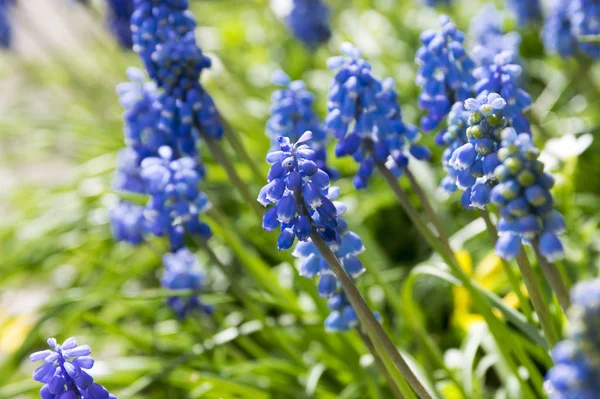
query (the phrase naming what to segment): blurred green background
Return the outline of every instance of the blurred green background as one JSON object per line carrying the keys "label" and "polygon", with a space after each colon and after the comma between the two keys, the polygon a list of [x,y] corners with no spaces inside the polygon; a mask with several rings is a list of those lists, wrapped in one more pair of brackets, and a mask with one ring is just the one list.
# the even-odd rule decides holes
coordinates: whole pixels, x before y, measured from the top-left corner
{"label": "blurred green background", "polygon": [[[276,236],[262,231],[258,220],[233,189],[225,173],[203,149],[209,175],[203,187],[216,209],[207,219],[216,233],[210,243],[222,262],[236,271],[234,280],[220,272],[202,250],[197,253],[209,278],[203,300],[216,306],[214,316],[200,315],[179,322],[165,305],[158,278],[166,243],[159,240],[138,248],[112,242],[107,210],[119,199],[110,187],[117,152],[124,144],[116,84],[125,80],[127,66],[142,66],[136,54],[119,49],[104,27],[104,2],[97,1],[89,8],[64,0],[26,0],[14,8],[15,48],[0,55],[0,342],[0,398],[35,398],[40,385],[29,378],[35,366],[26,359],[29,354],[44,347],[47,336],[62,340],[72,335],[91,346],[97,362],[92,376],[120,398],[387,398],[391,395],[356,333],[327,334],[321,325],[327,313],[325,301],[317,297],[315,283],[297,276],[291,255],[276,251]],[[294,78],[304,79],[317,98],[318,112],[323,116],[331,73],[324,64],[344,40],[359,46],[379,77],[395,78],[405,121],[418,123],[415,53],[421,30],[435,27],[440,10],[451,15],[461,30],[468,31],[469,19],[484,2],[460,0],[451,9],[433,10],[409,1],[380,0],[330,1],[334,35],[330,43],[312,54],[290,36],[277,13],[283,9],[279,0],[197,0],[190,3],[198,22],[197,39],[215,65],[202,79],[223,114],[241,136],[247,149],[266,174],[264,155],[270,145],[263,129],[269,114],[272,72],[281,68]],[[348,207],[348,225],[362,236],[368,251],[361,257],[368,269],[358,284],[402,352],[422,365],[420,372],[447,398],[457,397],[447,375],[422,348],[418,335],[425,330],[444,354],[445,366],[470,383],[472,398],[505,397],[510,388],[493,356],[496,351],[478,317],[471,313],[469,296],[445,280],[413,272],[418,264],[436,262],[384,183],[377,176],[367,191],[355,192],[350,181],[356,167],[350,159],[333,160],[344,176],[338,182]],[[567,219],[565,268],[573,281],[599,275],[600,142],[594,139],[600,128],[600,67],[587,60],[563,60],[545,54],[539,37],[540,25],[522,31],[521,53],[526,75],[523,83],[535,102],[530,114],[536,143],[545,148],[544,161],[559,178],[555,191],[557,206]],[[478,282],[505,298],[507,305],[518,307],[476,214],[462,210],[456,198],[444,198],[436,189],[442,174],[439,148],[435,148],[432,134],[422,138],[435,153],[431,164],[419,163],[415,171],[457,242],[463,244],[463,264]],[[261,186],[235,152],[227,150],[254,194]],[[515,29],[514,19],[507,15],[505,29]]]}

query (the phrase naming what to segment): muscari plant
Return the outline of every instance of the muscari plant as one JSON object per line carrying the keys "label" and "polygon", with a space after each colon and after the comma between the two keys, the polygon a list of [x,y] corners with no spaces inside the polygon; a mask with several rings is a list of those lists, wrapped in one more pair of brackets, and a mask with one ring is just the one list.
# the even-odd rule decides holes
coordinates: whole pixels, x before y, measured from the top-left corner
{"label": "muscari plant", "polygon": [[[271,115],[266,128],[272,147],[266,157],[270,165],[266,184],[260,191],[257,202],[268,207],[261,224],[266,231],[278,231],[277,248],[284,251],[293,247],[301,277],[319,277],[317,293],[327,299],[331,312],[324,322],[327,331],[344,332],[354,329],[366,334],[365,341],[389,382],[406,397],[414,395],[405,382],[423,399],[432,395],[402,356],[354,283],[366,270],[358,256],[368,256],[361,240],[342,217],[347,207],[338,200],[341,191],[330,183],[340,175],[327,164],[327,141],[336,138],[335,155],[352,157],[359,166],[353,182],[356,189],[367,189],[375,168],[381,173],[415,226],[471,295],[499,349],[498,354],[527,397],[533,394],[516,362],[522,363],[529,373],[539,372],[525,360],[519,342],[502,341],[512,333],[493,310],[489,296],[473,283],[459,265],[445,229],[409,168],[410,159],[428,160],[431,152],[419,143],[419,128],[404,122],[392,79],[379,80],[357,48],[347,43],[341,46],[343,55],[330,58],[326,64],[335,74],[329,89],[326,120],[322,124],[314,109],[314,98],[302,81],[293,81],[283,73],[276,74],[273,81],[283,88],[273,94]],[[443,126],[435,141],[445,147],[442,163],[447,174],[441,185],[448,192],[463,190],[462,203],[467,208],[488,209],[494,204],[498,211],[496,253],[507,260],[523,258],[523,245],[533,247],[545,276],[565,309],[571,302],[564,298],[565,286],[553,263],[564,255],[558,234],[565,229],[563,218],[554,207],[551,191],[553,180],[539,160],[525,112],[532,99],[519,87],[522,68],[518,64],[516,35],[504,35],[495,21],[477,28],[475,44],[480,50],[472,60],[464,46],[465,36],[447,16],[441,16],[441,32],[427,31],[421,35],[422,46],[416,56],[419,67],[417,83],[423,87],[418,104],[428,113],[421,121],[422,130],[431,131]],[[200,215],[210,207],[207,195],[199,190],[206,173],[198,153],[202,138],[208,145],[224,135],[223,119],[199,79],[201,72],[212,64],[195,43],[195,23],[185,1],[136,0],[132,18],[133,48],[140,56],[152,83],[147,83],[141,70],[128,70],[131,81],[118,87],[123,107],[126,147],[119,154],[114,186],[119,193],[129,192],[147,199],[145,207],[123,197],[109,214],[115,239],[137,245],[147,245],[152,236],[167,238],[169,249],[163,258],[162,286],[169,290],[201,290],[204,277],[189,242],[209,240],[211,231]],[[552,397],[563,398],[571,392],[592,390],[595,367],[591,339],[599,290],[588,287],[575,290],[571,340],[556,347],[552,355],[556,365],[549,373],[547,387]],[[62,345],[49,341],[54,350],[34,353],[31,360],[45,362],[33,375],[44,384],[41,393],[43,399],[113,398],[84,371],[93,365],[89,349],[69,339]],[[287,21],[292,31],[311,49],[329,38],[328,11],[320,1],[313,21],[308,21],[305,2],[297,1]],[[530,266],[520,268],[547,341],[553,346],[558,337]],[[194,310],[213,311],[195,296],[171,296],[166,301],[180,319]],[[397,181],[407,175],[426,215],[420,215]],[[519,8],[520,20],[537,14]],[[576,26],[588,26],[575,18]]]}
{"label": "muscari plant", "polygon": [[107,8],[106,23],[110,32],[113,34],[120,46],[126,49],[131,49],[133,44],[131,29],[130,24],[131,15],[134,9],[133,0],[107,0]]}
{"label": "muscari plant", "polygon": [[285,18],[285,23],[296,39],[297,39],[309,49],[314,50],[329,40],[332,34],[330,27],[330,9],[326,2],[322,0],[292,0],[292,7],[290,12]]}

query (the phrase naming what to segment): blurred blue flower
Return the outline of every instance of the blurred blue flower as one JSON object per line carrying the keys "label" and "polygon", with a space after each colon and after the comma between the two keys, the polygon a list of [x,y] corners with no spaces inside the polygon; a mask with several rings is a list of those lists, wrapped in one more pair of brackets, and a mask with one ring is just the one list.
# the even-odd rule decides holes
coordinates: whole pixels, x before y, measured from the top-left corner
{"label": "blurred blue flower", "polygon": [[468,119],[468,127],[466,131],[467,142],[454,150],[448,162],[453,169],[451,174],[456,176],[455,183],[463,191],[462,203],[465,208],[484,208],[489,202],[489,191],[496,182],[494,171],[499,162],[496,154],[501,138],[501,132],[507,122],[503,112],[507,102],[497,93],[483,93],[476,98],[470,98],[465,101],[465,109],[471,113]]}
{"label": "blurred blue flower", "polygon": [[123,241],[135,245],[141,244],[144,240],[144,236],[148,231],[148,223],[144,216],[144,207],[127,201],[120,201],[116,206],[111,209],[109,214],[113,237],[118,241]]}
{"label": "blurred blue flower", "polygon": [[[174,253],[168,253],[163,256],[163,264],[165,268],[164,272],[161,278],[161,284],[163,288],[174,290],[191,290],[198,291],[203,288],[204,280],[204,276],[197,259],[187,248],[182,248]],[[188,313],[194,310],[200,310],[210,314],[213,310],[211,306],[202,304],[198,295],[191,295],[189,296],[175,296],[167,298],[167,303],[180,318],[185,318]]]}
{"label": "blurred blue flower", "polygon": [[438,5],[448,5],[453,3],[453,0],[420,0],[418,1],[430,7],[434,7]]}
{"label": "blurred blue flower", "polygon": [[563,57],[568,57],[573,55],[578,49],[578,42],[573,32],[571,0],[555,0],[551,10],[546,19],[542,34],[543,41],[546,48],[550,53],[558,54]]}
{"label": "blurred blue flower", "polygon": [[522,67],[515,63],[516,54],[509,51],[503,51],[494,57],[493,63],[476,68],[473,73],[477,80],[474,86],[474,90],[478,94],[486,92],[499,93],[506,102],[504,109],[504,116],[507,118],[509,126],[513,127],[519,132],[530,132],[530,123],[523,113],[532,103],[531,96],[524,90],[520,88],[520,78],[522,71]]}
{"label": "blurred blue flower", "polygon": [[354,180],[354,186],[359,189],[366,187],[377,162],[388,162],[387,166],[398,176],[408,164],[408,153],[419,159],[428,159],[430,154],[427,148],[416,144],[419,137],[418,129],[414,125],[406,124],[402,119],[401,109],[398,103],[393,79],[389,78],[382,82],[371,73],[371,65],[361,57],[360,50],[348,43],[344,43],[341,48],[343,55],[328,59],[328,68],[337,72],[330,86],[328,101],[328,114],[325,120],[325,126],[328,132],[334,135],[339,141],[335,149],[336,157],[351,155],[360,166]]}
{"label": "blurred blue flower", "polygon": [[568,316],[570,324],[568,338],[560,342],[553,348],[552,355],[554,365],[548,372],[545,385],[550,399],[592,399],[597,397],[600,390],[600,339],[598,333],[598,327],[600,323],[600,278],[578,283],[571,292],[572,304],[568,312]]}
{"label": "blurred blue flower", "polygon": [[133,0],[107,0],[108,7],[107,12],[107,24],[111,33],[115,36],[120,46],[127,49],[131,49],[133,44],[130,22],[131,16],[134,9]]}
{"label": "blurred blue flower", "polygon": [[471,50],[471,56],[476,65],[481,66],[492,64],[496,55],[506,51],[518,55],[521,38],[519,34],[515,32],[510,32],[503,35],[501,15],[493,4],[486,4],[481,9],[471,20],[469,34],[472,43]]}
{"label": "blurred blue flower", "polygon": [[7,49],[11,47],[12,43],[13,35],[9,12],[9,6],[15,2],[12,0],[0,0],[0,48],[3,48]]}
{"label": "blurred blue flower", "polygon": [[600,59],[600,43],[596,42],[594,43],[586,42],[580,37],[585,36],[596,36],[600,35],[600,3],[595,0],[574,0],[570,3],[572,18],[572,30],[573,34],[579,41],[579,49],[584,53],[590,57],[596,59]]}
{"label": "blurred blue flower", "polygon": [[419,106],[428,112],[421,120],[421,128],[427,132],[435,129],[450,110],[452,104],[457,101],[463,101],[472,95],[472,85],[474,81],[472,74],[474,64],[464,48],[464,35],[446,15],[441,15],[439,19],[441,33],[430,30],[424,31],[420,37],[422,45],[416,53],[416,61],[419,66],[416,83],[423,88],[419,98]]}
{"label": "blurred blue flower", "polygon": [[94,359],[90,357],[91,351],[90,347],[86,345],[78,345],[75,339],[71,336],[60,346],[54,338],[47,339],[47,343],[53,349],[36,352],[30,355],[30,361],[35,362],[42,360],[45,362],[33,372],[33,379],[44,384],[40,391],[41,399],[77,399],[81,398],[94,399],[117,399],[102,386],[94,382],[93,378],[85,371],[91,369],[94,364]]}
{"label": "blurred blue flower", "polygon": [[542,14],[540,5],[539,0],[506,0],[506,7],[511,10],[515,14],[517,18],[518,24],[522,27],[526,25],[531,22],[541,19]]}
{"label": "blurred blue flower", "polygon": [[217,139],[222,137],[223,129],[218,111],[211,97],[200,84],[199,80],[202,70],[211,66],[211,61],[202,52],[196,43],[194,32],[196,25],[195,19],[188,9],[188,2],[181,0],[176,1],[162,0],[134,0],[135,10],[131,18],[134,49],[140,56],[149,75],[161,90],[157,103],[160,110],[159,128],[175,140],[176,144],[175,151],[185,156],[197,156],[196,144],[200,134],[195,128],[201,129],[201,134]]}
{"label": "blurred blue flower", "polygon": [[529,134],[524,133],[518,134],[514,128],[507,128],[502,131],[501,147],[498,151],[496,159],[500,162],[494,173],[499,182],[487,195],[498,208],[500,215],[498,223],[499,237],[496,246],[496,253],[501,257],[508,260],[515,258],[519,254],[521,242],[530,243],[535,240],[539,240],[539,248],[542,256],[552,262],[563,257],[563,246],[557,235],[564,231],[565,223],[561,214],[554,209],[553,200],[550,190],[554,183],[553,177],[543,170],[545,166],[538,159],[540,152],[535,146]]}
{"label": "blurred blue flower", "polygon": [[315,161],[316,153],[306,143],[312,140],[312,132],[306,131],[295,144],[291,144],[288,137],[279,137],[279,149],[270,151],[267,155],[267,161],[272,165],[268,174],[268,184],[263,187],[258,196],[258,202],[264,206],[276,204],[265,212],[262,225],[265,230],[270,231],[280,227],[280,234],[278,240],[278,250],[288,249],[292,246],[296,237],[302,241],[308,240],[314,228],[323,238],[328,243],[340,241],[337,233],[338,217],[344,211],[343,204],[339,203],[335,204],[328,198],[328,194],[331,189],[329,175],[318,167]]}
{"label": "blurred blue flower", "polygon": [[141,175],[146,184],[147,191],[151,198],[147,205],[144,213],[151,233],[157,236],[167,236],[169,239],[171,251],[176,251],[184,246],[185,233],[207,239],[211,236],[210,227],[199,219],[200,215],[210,207],[209,199],[198,188],[201,177],[197,170],[198,164],[195,159],[188,157],[173,159],[173,153],[171,147],[160,147],[158,157],[150,157],[143,160]]}
{"label": "blurred blue flower", "polygon": [[448,115],[447,122],[447,129],[443,130],[437,134],[435,140],[436,144],[445,147],[442,157],[442,161],[443,167],[447,174],[441,181],[440,186],[446,193],[454,193],[457,189],[456,181],[460,171],[453,166],[450,162],[453,152],[467,142],[466,131],[468,124],[469,112],[465,110],[463,102],[456,102],[452,107]]}
{"label": "blurred blue flower", "polygon": [[313,109],[314,101],[314,96],[306,87],[305,83],[300,80],[293,81],[282,71],[276,71],[273,76],[273,83],[283,87],[272,94],[271,116],[266,125],[266,133],[270,137],[272,145],[279,147],[278,137],[288,137],[291,142],[295,142],[307,131],[312,131],[312,139],[307,143],[316,153],[314,160],[318,167],[326,172],[332,179],[336,179],[339,174],[336,170],[327,166],[326,144],[328,137],[319,117]]}
{"label": "blurred blue flower", "polygon": [[351,305],[346,295],[342,289],[338,289],[334,295],[328,299],[328,307],[331,311],[330,315],[326,318],[324,325],[327,332],[344,332],[357,325],[358,321],[357,315],[354,309]]}
{"label": "blurred blue flower", "polygon": [[292,9],[290,13],[285,19],[286,24],[295,37],[303,43],[304,45],[313,50],[330,39],[331,35],[330,22],[330,10],[327,4],[321,0],[293,0]]}

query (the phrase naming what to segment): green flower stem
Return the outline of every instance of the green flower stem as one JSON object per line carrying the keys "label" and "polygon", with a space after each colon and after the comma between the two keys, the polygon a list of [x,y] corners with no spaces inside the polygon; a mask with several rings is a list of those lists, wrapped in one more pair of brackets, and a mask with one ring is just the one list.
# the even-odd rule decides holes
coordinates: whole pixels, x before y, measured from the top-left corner
{"label": "green flower stem", "polygon": [[534,308],[538,315],[542,329],[551,348],[558,342],[558,336],[553,326],[548,305],[544,301],[532,267],[525,252],[524,248],[521,248],[521,251],[517,257],[517,263],[526,286]]}
{"label": "green flower stem", "polygon": [[[521,285],[517,276],[508,262],[501,258],[499,258],[513,290],[518,297],[521,308],[527,319],[531,324],[535,325],[533,318],[532,310],[529,301],[524,297],[520,288]],[[498,233],[496,228],[491,220],[488,210],[480,210],[479,212],[486,225],[486,228],[492,244],[494,245],[498,237]]]}
{"label": "green flower stem", "polygon": [[473,283],[469,277],[458,263],[454,254],[451,248],[443,242],[437,239],[422,220],[406,194],[399,184],[396,178],[387,168],[383,162],[377,162],[376,166],[394,193],[413,224],[419,231],[433,249],[438,252],[450,268],[455,276],[459,279],[470,294],[473,300],[474,305],[478,311],[484,318],[489,327],[489,331],[493,336],[501,353],[514,375],[520,382],[524,389],[528,389],[527,385],[524,383],[518,373],[517,367],[512,358],[509,349],[513,349],[511,343],[505,341],[508,334],[506,327],[491,311],[489,303],[483,294]]}
{"label": "green flower stem", "polygon": [[404,399],[404,397],[393,379],[387,370],[385,365],[378,354],[374,346],[367,335],[361,331],[360,327],[356,327],[357,332],[364,344],[368,349],[373,356],[376,367],[386,380],[387,384],[391,391],[393,395],[396,399]]}
{"label": "green flower stem", "polygon": [[537,256],[539,264],[544,274],[546,279],[554,292],[563,311],[566,312],[571,304],[569,292],[555,264],[547,261],[541,253],[539,247],[539,238],[536,238],[533,243],[533,247]]}
{"label": "green flower stem", "polygon": [[247,183],[244,182],[239,175],[234,165],[224,152],[220,144],[216,140],[205,135],[203,135],[204,140],[214,159],[224,168],[232,183],[255,213],[259,220],[262,220],[263,211],[253,195],[250,192]]}
{"label": "green flower stem", "polygon": [[[260,309],[247,295],[239,284],[239,279],[232,270],[221,261],[205,240],[197,239],[195,241],[198,246],[207,253],[210,259],[228,278],[231,285],[231,289],[236,298],[241,301],[248,310],[259,320],[266,326],[268,325],[265,314]],[[266,328],[265,327],[264,331],[268,338],[276,342],[293,361],[299,365],[305,366],[305,364],[298,352],[291,347],[285,338],[281,337],[279,330]]]}
{"label": "green flower stem", "polygon": [[264,174],[261,173],[257,165],[254,161],[250,156],[242,142],[238,134],[228,121],[221,116],[220,119],[224,129],[224,136],[236,153],[240,155],[248,165],[255,181],[260,182],[264,181]]}
{"label": "green flower stem", "polygon": [[[349,300],[356,312],[358,317],[372,342],[378,350],[390,373],[395,372],[394,368],[398,370],[418,395],[423,399],[431,399],[430,395],[402,357],[381,325],[377,320],[371,310],[335,255],[313,226],[313,231],[311,235],[311,239],[338,279]],[[402,383],[396,379],[399,388]],[[393,365],[392,369],[389,368]]]}
{"label": "green flower stem", "polygon": [[600,43],[600,35],[580,35],[577,37],[578,41],[585,43]]}
{"label": "green flower stem", "polygon": [[408,179],[424,210],[430,221],[434,226],[437,231],[439,239],[443,240],[449,248],[449,236],[445,230],[441,221],[437,214],[434,210],[426,194],[418,181],[409,169],[408,167],[404,169],[404,173]]}

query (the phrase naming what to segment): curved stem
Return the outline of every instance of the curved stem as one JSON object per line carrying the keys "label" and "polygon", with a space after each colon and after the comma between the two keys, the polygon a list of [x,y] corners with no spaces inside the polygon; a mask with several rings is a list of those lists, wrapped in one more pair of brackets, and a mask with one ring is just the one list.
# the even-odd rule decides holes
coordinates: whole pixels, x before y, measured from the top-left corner
{"label": "curved stem", "polygon": [[548,306],[544,301],[537,281],[530,263],[523,247],[517,258],[517,263],[533,304],[533,306],[539,317],[541,327],[550,346],[553,347],[558,341],[558,336],[552,323]]}
{"label": "curved stem", "polygon": [[396,178],[387,168],[383,162],[376,162],[377,167],[394,193],[415,227],[430,245],[444,260],[472,297],[474,305],[478,311],[484,318],[489,327],[490,332],[498,344],[497,346],[514,375],[525,389],[529,388],[522,380],[518,373],[517,367],[512,358],[510,352],[514,349],[510,342],[507,342],[502,338],[507,336],[504,325],[491,311],[489,303],[483,294],[473,283],[469,277],[458,263],[450,245],[437,239],[421,219],[404,191],[399,184]]}
{"label": "curved stem", "polygon": [[262,214],[263,212],[255,197],[251,194],[246,183],[242,180],[234,166],[225,153],[220,144],[216,142],[213,138],[203,135],[204,140],[214,159],[224,168],[232,183],[240,193],[244,199],[252,209],[259,219],[262,220]]}
{"label": "curved stem", "polygon": [[555,264],[547,261],[540,251],[539,246],[539,239],[536,238],[533,243],[533,247],[537,256],[539,264],[544,274],[546,279],[554,292],[563,311],[565,313],[571,304],[569,292]]}
{"label": "curved stem", "polygon": [[224,129],[224,133],[225,139],[229,142],[232,147],[245,161],[248,165],[252,174],[254,179],[259,182],[264,181],[264,177],[257,165],[246,150],[246,149],[239,137],[237,133],[228,121],[221,116],[220,115],[220,119]]}
{"label": "curved stem", "polygon": [[[516,294],[523,312],[531,324],[535,324],[533,320],[531,307],[529,302],[523,295],[520,283],[510,264],[502,258],[499,258],[513,290]],[[480,215],[485,222],[487,231],[493,246],[498,238],[498,233],[496,228],[491,220],[488,210],[480,210]]]}
{"label": "curved stem", "polygon": [[434,210],[428,197],[419,183],[408,167],[404,169],[404,173],[408,179],[415,193],[419,199],[422,206],[430,221],[434,226],[438,233],[438,237],[449,245],[449,236],[445,230],[441,221],[437,214]]}
{"label": "curved stem", "polygon": [[361,331],[361,329],[357,326],[356,330],[364,344],[373,356],[375,364],[380,373],[382,373],[393,395],[397,399],[404,399],[404,397],[400,391],[398,387],[387,370],[383,362],[377,352],[374,346],[367,335]]}
{"label": "curved stem", "polygon": [[384,361],[390,360],[392,364],[402,375],[419,396],[421,399],[431,399],[430,395],[402,357],[381,325],[352,281],[335,255],[313,226],[311,238],[316,247],[338,279],[351,304],[355,310],[360,321],[376,348],[380,346],[380,353]]}

